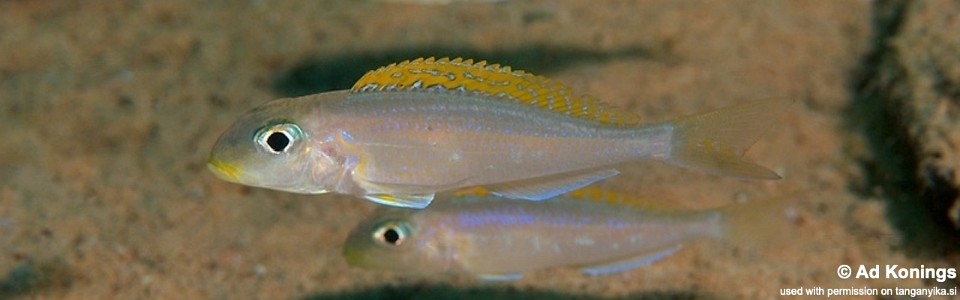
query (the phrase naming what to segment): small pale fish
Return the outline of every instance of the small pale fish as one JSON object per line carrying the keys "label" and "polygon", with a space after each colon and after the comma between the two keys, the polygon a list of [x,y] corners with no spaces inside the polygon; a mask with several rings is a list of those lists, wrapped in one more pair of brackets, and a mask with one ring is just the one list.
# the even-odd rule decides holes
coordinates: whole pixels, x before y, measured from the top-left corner
{"label": "small pale fish", "polygon": [[492,195],[462,196],[440,200],[425,211],[381,206],[353,229],[344,245],[343,256],[353,266],[419,276],[462,274],[488,280],[513,280],[521,278],[526,272],[557,267],[578,267],[585,275],[602,275],[621,272],[645,266],[670,256],[688,242],[699,239],[720,239],[739,246],[761,246],[789,232],[797,214],[790,201],[779,200],[763,201],[703,211],[682,211],[661,206],[665,201],[629,205],[606,192],[600,197],[571,193],[545,202],[515,201]]}
{"label": "small pale fish", "polygon": [[385,205],[418,208],[428,207],[435,193],[482,185],[497,195],[514,199],[543,200],[618,174],[615,165],[642,160],[658,160],[711,173],[742,178],[777,179],[778,174],[742,159],[743,152],[774,124],[791,101],[774,99],[752,102],[662,123],[641,124],[636,115],[607,106],[590,96],[580,96],[564,84],[508,67],[462,59],[428,58],[392,64],[367,73],[349,90],[334,91],[296,98],[279,99],[262,105],[242,117],[219,138],[210,155],[208,166],[219,178],[242,184],[300,193],[336,193],[354,195]]}

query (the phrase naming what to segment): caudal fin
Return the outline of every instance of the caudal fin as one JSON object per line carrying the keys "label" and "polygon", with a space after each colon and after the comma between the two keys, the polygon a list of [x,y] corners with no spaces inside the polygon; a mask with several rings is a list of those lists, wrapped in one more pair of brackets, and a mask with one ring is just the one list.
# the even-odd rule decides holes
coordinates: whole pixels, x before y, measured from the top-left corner
{"label": "caudal fin", "polygon": [[746,103],[687,117],[674,121],[674,133],[671,144],[670,162],[683,166],[719,175],[752,179],[781,179],[779,175],[766,168],[743,159],[742,155],[764,132],[775,126],[783,112],[793,101],[781,98],[774,98]]}
{"label": "caudal fin", "polygon": [[[800,196],[796,195],[775,199],[757,200],[751,203],[733,205],[719,209],[723,215],[721,224],[722,238],[734,244],[754,248],[777,243],[794,236],[797,222],[800,216],[797,205]],[[798,195],[807,195],[810,193],[801,193]]]}

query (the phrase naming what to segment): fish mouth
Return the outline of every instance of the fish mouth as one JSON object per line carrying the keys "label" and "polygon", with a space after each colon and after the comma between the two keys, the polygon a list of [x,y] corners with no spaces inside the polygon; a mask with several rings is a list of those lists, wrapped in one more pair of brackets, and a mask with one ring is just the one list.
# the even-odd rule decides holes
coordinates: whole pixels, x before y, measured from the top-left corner
{"label": "fish mouth", "polygon": [[239,182],[239,176],[241,171],[238,167],[234,165],[215,158],[210,158],[207,165],[209,170],[210,170],[218,177],[224,180],[232,182]]}
{"label": "fish mouth", "polygon": [[356,266],[364,266],[364,262],[363,255],[358,251],[356,249],[344,248],[342,255],[347,262],[351,265]]}

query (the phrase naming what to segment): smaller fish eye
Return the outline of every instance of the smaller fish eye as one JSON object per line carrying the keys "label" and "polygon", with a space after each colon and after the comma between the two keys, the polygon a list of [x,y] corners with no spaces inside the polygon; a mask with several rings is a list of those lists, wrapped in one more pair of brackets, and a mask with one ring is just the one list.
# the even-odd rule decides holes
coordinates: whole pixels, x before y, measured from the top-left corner
{"label": "smaller fish eye", "polygon": [[398,246],[402,244],[406,239],[407,235],[406,230],[402,225],[391,222],[381,226],[375,231],[373,236],[374,240],[383,245],[390,246]]}
{"label": "smaller fish eye", "polygon": [[301,135],[299,127],[296,124],[288,123],[269,126],[261,129],[257,136],[258,143],[270,152],[277,154],[285,152],[291,148]]}

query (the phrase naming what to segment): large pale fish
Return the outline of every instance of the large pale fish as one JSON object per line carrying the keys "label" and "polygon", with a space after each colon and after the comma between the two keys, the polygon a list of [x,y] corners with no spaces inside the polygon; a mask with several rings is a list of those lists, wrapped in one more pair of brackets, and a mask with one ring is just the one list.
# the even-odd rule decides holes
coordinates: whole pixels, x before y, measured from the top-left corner
{"label": "large pale fish", "polygon": [[631,205],[620,196],[605,192],[585,194],[580,190],[543,202],[517,201],[491,195],[455,197],[438,201],[426,210],[389,207],[380,207],[353,229],[344,245],[343,254],[350,265],[417,276],[463,274],[491,280],[514,280],[531,271],[564,266],[579,267],[586,275],[601,275],[624,271],[647,265],[672,254],[687,242],[698,239],[721,239],[739,246],[760,246],[790,232],[790,228],[797,213],[788,200],[763,201],[704,211],[683,211],[656,204],[640,206]]}
{"label": "large pale fish", "polygon": [[299,193],[339,193],[359,196],[386,205],[419,208],[426,207],[438,192],[482,185],[500,196],[517,199],[543,200],[617,174],[617,164],[642,160],[658,160],[711,173],[744,178],[779,179],[776,173],[742,159],[742,154],[766,129],[771,128],[790,101],[775,99],[753,102],[662,123],[640,124],[635,115],[609,107],[588,96],[578,96],[566,85],[521,71],[470,60],[428,58],[389,65],[367,73],[350,90],[334,91],[296,98],[279,99],[260,106],[239,119],[219,138],[210,155],[208,166],[219,177],[232,182]]}

